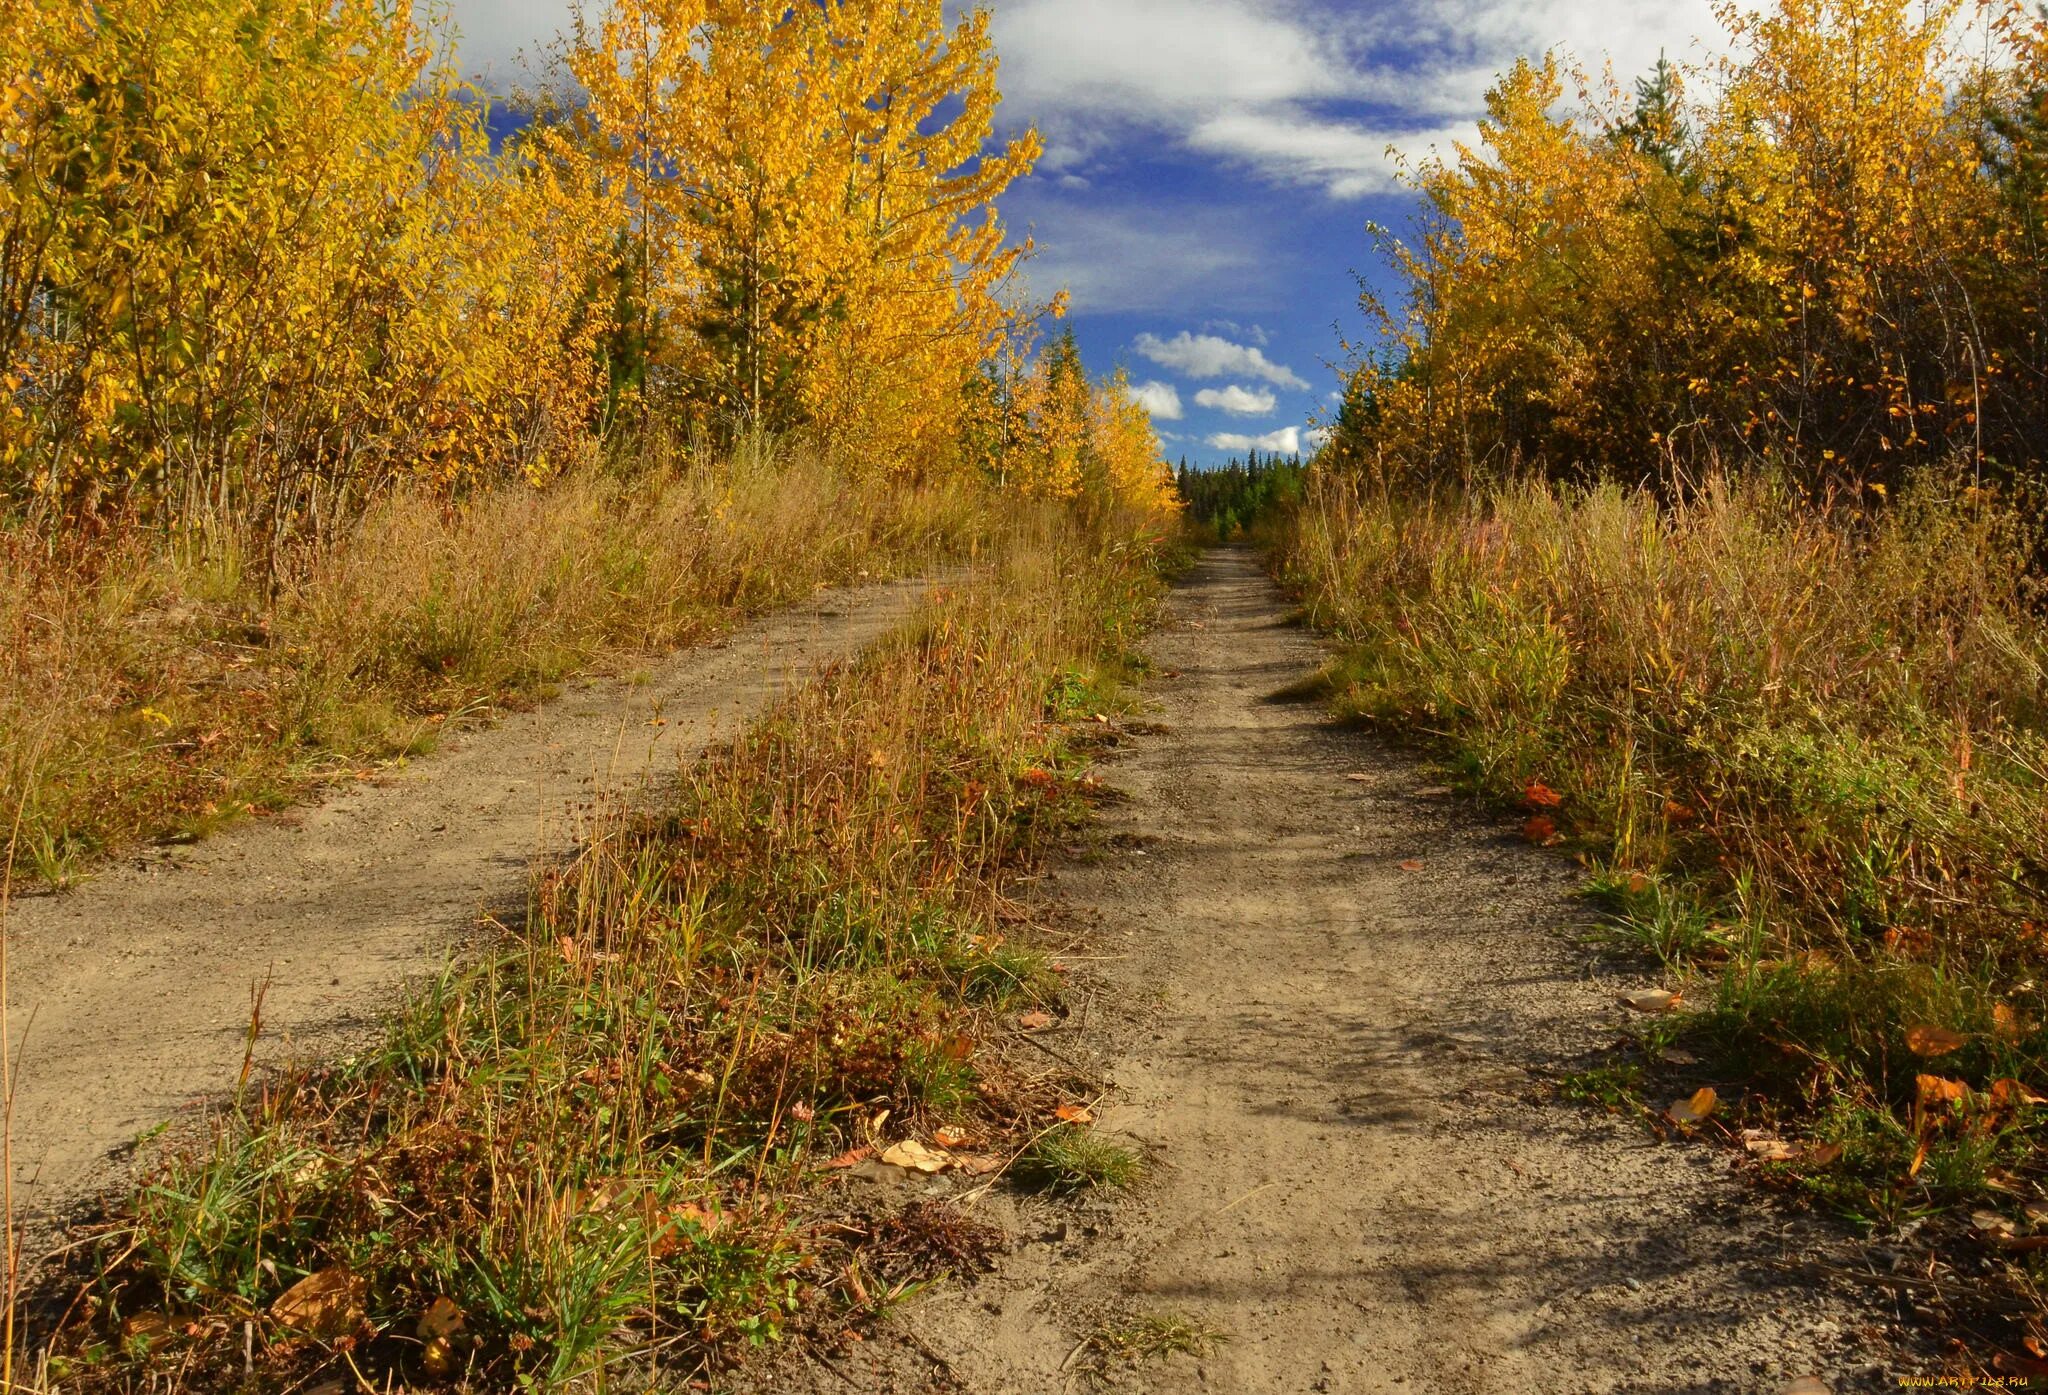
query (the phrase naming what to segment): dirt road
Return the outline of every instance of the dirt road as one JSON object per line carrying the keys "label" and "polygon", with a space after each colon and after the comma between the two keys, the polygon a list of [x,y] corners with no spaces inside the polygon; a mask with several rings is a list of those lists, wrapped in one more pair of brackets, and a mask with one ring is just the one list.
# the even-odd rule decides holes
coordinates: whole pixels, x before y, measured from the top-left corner
{"label": "dirt road", "polygon": [[909,617],[926,586],[904,581],[831,594],[661,663],[644,684],[602,680],[468,736],[386,781],[358,786],[297,813],[244,827],[194,847],[155,853],[107,870],[73,893],[17,901],[8,928],[18,1091],[14,1116],[17,1201],[33,1227],[111,1176],[110,1154],[182,1108],[231,1087],[242,1058],[254,987],[265,980],[263,1059],[328,1051],[394,1004],[406,978],[438,968],[481,912],[520,907],[531,860],[571,845],[578,811],[602,789],[624,789],[663,771],[766,706],[786,684],[853,653]]}
{"label": "dirt road", "polygon": [[[1656,1143],[1639,1125],[1559,1104],[1545,1083],[1615,1037],[1616,991],[1645,981],[1597,969],[1575,942],[1574,868],[1444,797],[1416,762],[1274,693],[1313,671],[1323,656],[1248,557],[1214,552],[1181,589],[1155,646],[1162,734],[1103,772],[1132,798],[1112,812],[1103,859],[1060,876],[1058,896],[1101,922],[1091,950],[1112,957],[1055,1048],[1100,1060],[1112,1087],[1099,1111],[1103,1129],[1141,1144],[1152,1174],[1127,1201],[1085,1203],[1079,1214],[1036,1201],[1003,1218],[1019,1242],[996,1275],[917,1303],[869,1340],[838,1354],[822,1390],[1032,1392],[1086,1389],[1091,1379],[1138,1391],[1305,1392],[1780,1392],[1794,1377],[1821,1376],[1833,1391],[1894,1390],[1873,1291],[1835,1292],[1765,1266],[1834,1243],[1826,1231],[1771,1210],[1714,1149]],[[1190,1318],[1224,1338],[1210,1354],[1135,1365],[1106,1362],[1090,1334],[1148,1312]]]}

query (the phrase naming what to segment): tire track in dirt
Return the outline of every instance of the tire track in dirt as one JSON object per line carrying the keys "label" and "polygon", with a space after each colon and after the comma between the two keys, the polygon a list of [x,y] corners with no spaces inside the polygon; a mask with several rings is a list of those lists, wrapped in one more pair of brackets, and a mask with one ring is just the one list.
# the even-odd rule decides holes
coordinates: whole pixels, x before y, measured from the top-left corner
{"label": "tire track in dirt", "polygon": [[[995,1276],[944,1290],[834,1357],[834,1375],[803,1390],[1038,1392],[1110,1387],[1147,1392],[1767,1392],[1810,1374],[1841,1391],[1897,1389],[1886,1347],[1895,1330],[1867,1291],[1831,1291],[1767,1267],[1843,1243],[1829,1228],[1772,1210],[1709,1148],[1657,1144],[1637,1124],[1556,1105],[1545,1082],[1614,1039],[1626,977],[1593,967],[1575,944],[1574,869],[1436,793],[1418,762],[1276,693],[1312,672],[1325,655],[1246,554],[1211,552],[1179,590],[1154,645],[1162,734],[1102,772],[1131,799],[1107,812],[1103,860],[1059,875],[1059,898],[1101,922],[1091,951],[1109,956],[1075,1029],[1047,1038],[1065,1052],[1096,1056],[1115,1086],[1099,1111],[1104,1129],[1140,1143],[1155,1165],[1134,1197],[1069,1206],[995,1201],[1018,1243]],[[1226,1338],[1211,1354],[1092,1373],[1082,1343],[1108,1316],[1144,1312],[1188,1315]]]}
{"label": "tire track in dirt", "polygon": [[929,583],[907,580],[830,593],[657,663],[648,681],[585,680],[556,700],[452,740],[438,753],[386,778],[198,844],[123,860],[73,892],[18,899],[9,917],[10,1009],[19,1084],[14,1114],[15,1201],[35,1233],[117,1176],[117,1153],[145,1130],[231,1087],[242,1062],[254,988],[265,981],[260,1061],[312,1058],[348,1043],[394,1004],[405,981],[438,969],[485,912],[519,912],[533,861],[570,847],[580,811],[599,795],[658,778],[828,663],[847,658],[910,618]]}

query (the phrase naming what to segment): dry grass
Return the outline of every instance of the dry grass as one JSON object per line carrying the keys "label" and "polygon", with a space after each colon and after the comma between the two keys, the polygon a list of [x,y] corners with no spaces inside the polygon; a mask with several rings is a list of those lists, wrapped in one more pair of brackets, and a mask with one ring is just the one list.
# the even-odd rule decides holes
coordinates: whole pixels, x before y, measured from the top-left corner
{"label": "dry grass", "polygon": [[1875,517],[1826,518],[1759,485],[1714,489],[1677,508],[1611,487],[1579,493],[1526,484],[1471,498],[1418,502],[1325,479],[1298,519],[1287,562],[1320,617],[1350,643],[1333,678],[1348,711],[1434,740],[1472,790],[1554,822],[1594,869],[1594,886],[1633,943],[1663,956],[1698,1008],[1645,1034],[1651,1055],[1680,1037],[1708,1062],[1701,1074],[1739,1105],[1721,1121],[1799,1134],[1815,1148],[1772,1170],[1876,1226],[1956,1202],[2048,1200],[2048,1150],[2030,1092],[2048,1093],[2048,797],[2048,648],[2026,562],[2026,526],[1983,494],[1928,483]]}
{"label": "dry grass", "polygon": [[[437,985],[405,1009],[376,1053],[248,1091],[208,1144],[167,1154],[140,1189],[52,1348],[58,1380],[76,1388],[299,1388],[355,1366],[373,1382],[586,1387],[637,1366],[683,1381],[737,1346],[879,1304],[933,1267],[969,1266],[990,1242],[936,1214],[813,1230],[806,1195],[824,1161],[854,1144],[938,1138],[942,1123],[1002,1157],[1044,1128],[1058,1099],[1046,1085],[1027,1089],[974,1050],[1000,1013],[1058,994],[1042,957],[1003,930],[1009,884],[1078,814],[1060,716],[1090,713],[1152,603],[1154,546],[1133,536],[1092,538],[1051,516],[1017,524],[988,563],[859,664],[803,689],[688,776],[673,806],[655,815],[603,817],[575,859],[540,876],[527,917],[484,962]],[[317,1274],[330,1296],[315,1310],[279,1297]]]}
{"label": "dry grass", "polygon": [[387,497],[340,543],[303,559],[274,593],[233,538],[167,540],[148,531],[50,547],[40,535],[0,532],[0,735],[0,808],[23,811],[23,872],[62,885],[103,854],[142,837],[199,834],[222,820],[287,803],[312,784],[426,748],[445,725],[536,696],[574,671],[704,639],[742,616],[807,596],[822,585],[910,570],[969,551],[989,527],[990,504],[965,486],[924,491],[860,487],[820,465],[755,451],[711,467],[660,468],[623,476],[594,467],[549,489],[506,488],[454,505],[424,494]]}

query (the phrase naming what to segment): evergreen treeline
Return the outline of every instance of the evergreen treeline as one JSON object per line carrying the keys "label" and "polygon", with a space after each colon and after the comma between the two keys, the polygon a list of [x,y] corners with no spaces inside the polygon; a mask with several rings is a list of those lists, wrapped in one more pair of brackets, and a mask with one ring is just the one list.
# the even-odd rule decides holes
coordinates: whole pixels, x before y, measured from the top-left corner
{"label": "evergreen treeline", "polygon": [[1261,455],[1251,450],[1243,460],[1233,458],[1225,467],[1205,469],[1190,466],[1184,456],[1176,471],[1176,487],[1190,521],[1202,532],[1212,531],[1218,541],[1227,542],[1268,515],[1276,507],[1299,500],[1306,467],[1299,456]]}

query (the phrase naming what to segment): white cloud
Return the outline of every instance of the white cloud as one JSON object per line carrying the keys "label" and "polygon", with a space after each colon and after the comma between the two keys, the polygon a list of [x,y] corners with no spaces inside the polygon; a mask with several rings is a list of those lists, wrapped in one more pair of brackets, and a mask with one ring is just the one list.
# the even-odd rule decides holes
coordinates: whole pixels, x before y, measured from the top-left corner
{"label": "white cloud", "polygon": [[1248,416],[1270,415],[1277,408],[1277,398],[1271,390],[1250,390],[1233,384],[1221,389],[1203,389],[1195,394],[1195,402],[1199,406],[1235,415]]}
{"label": "white cloud", "polygon": [[1004,0],[993,21],[1010,109],[1045,127],[1065,174],[1097,159],[1114,160],[1131,147],[1132,131],[1161,134],[1185,148],[1242,163],[1277,183],[1311,187],[1345,200],[1394,189],[1390,146],[1410,157],[1470,136],[1488,86],[1517,58],[1559,49],[1597,72],[1610,57],[1622,83],[1652,66],[1661,52],[1681,60],[1709,56],[1725,43],[1709,0],[1437,0],[1422,6],[1377,0],[1326,6],[1305,0]]}
{"label": "white cloud", "polygon": [[[571,0],[448,0],[447,8],[458,35],[457,52],[462,73],[481,79],[487,91],[536,81],[548,68],[546,48],[570,23],[573,7]],[[424,13],[425,5],[415,0]]]}
{"label": "white cloud", "polygon": [[1282,388],[1305,390],[1310,385],[1289,367],[1272,362],[1261,349],[1232,342],[1213,335],[1195,335],[1184,331],[1168,341],[1150,333],[1140,333],[1133,346],[1137,353],[1155,363],[1194,378],[1250,377]]}
{"label": "white cloud", "polygon": [[1449,146],[1467,133],[1462,125],[1404,133],[1369,130],[1353,125],[1317,119],[1287,109],[1261,112],[1249,109],[1218,115],[1197,125],[1186,137],[1192,147],[1246,160],[1270,175],[1290,182],[1322,186],[1333,197],[1344,199],[1389,192],[1398,187],[1395,153],[1411,158]]}
{"label": "white cloud", "polygon": [[1043,227],[1043,238],[1023,273],[1033,294],[1043,298],[1063,288],[1070,291],[1077,307],[1091,313],[1159,313],[1206,301],[1223,301],[1219,308],[1238,311],[1273,302],[1285,265],[1262,242],[1263,231],[1250,219],[1218,215],[1201,222],[1162,211],[1158,206],[1122,203],[1094,195],[1060,196],[1041,186],[1005,203],[1006,222],[1017,232]]}
{"label": "white cloud", "polygon": [[1301,427],[1290,426],[1273,432],[1257,436],[1232,433],[1216,433],[1206,438],[1207,444],[1214,449],[1235,451],[1256,450],[1291,455],[1301,453],[1303,434]]}
{"label": "white cloud", "polygon": [[1150,381],[1131,387],[1131,397],[1145,408],[1154,421],[1179,421],[1184,415],[1183,404],[1176,388],[1172,384],[1156,381]]}

